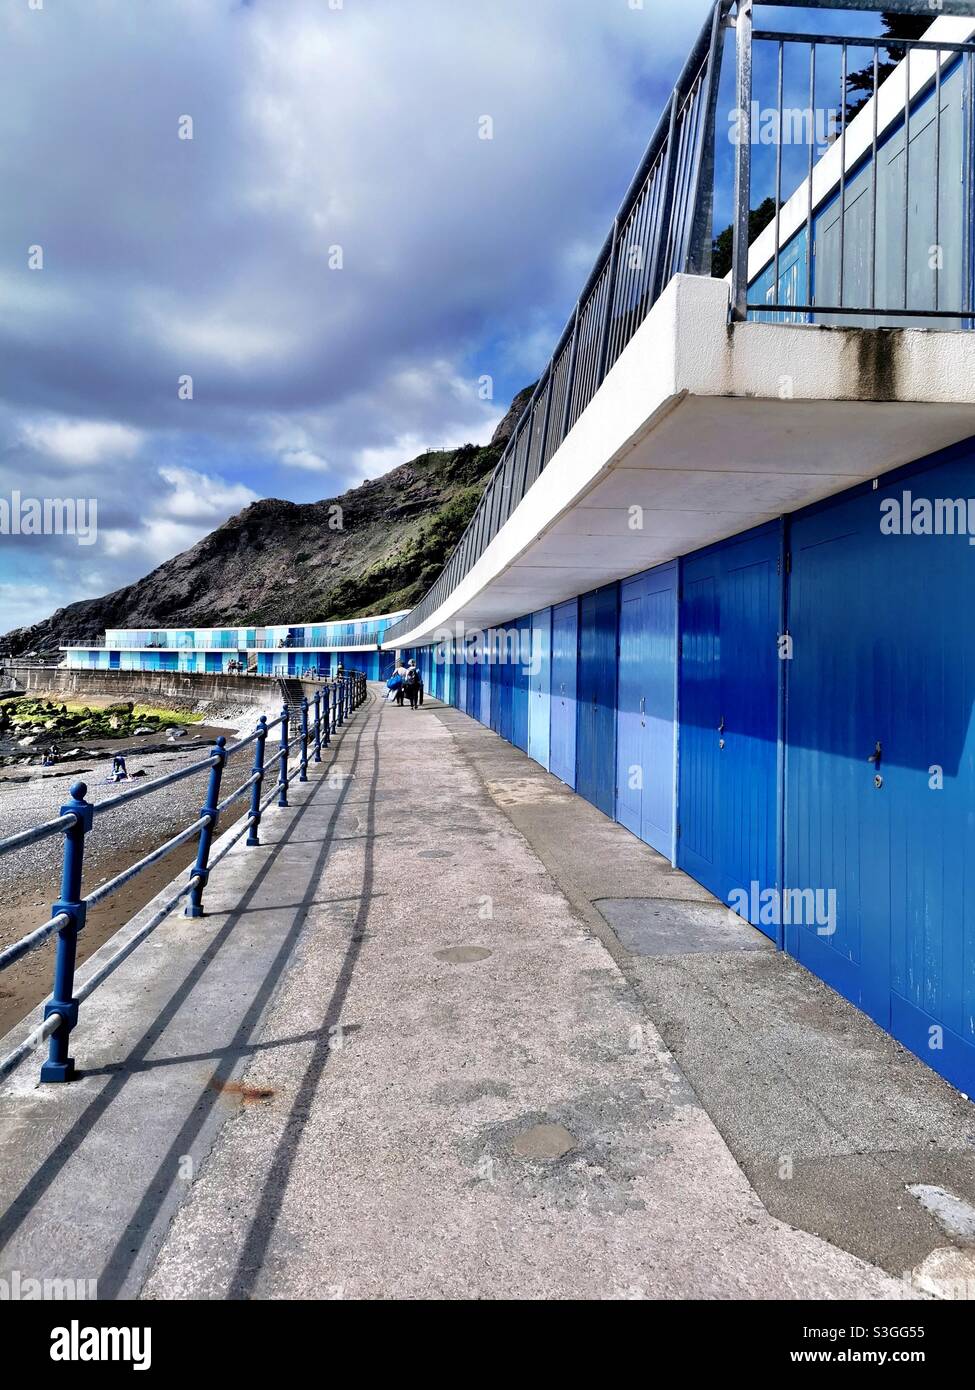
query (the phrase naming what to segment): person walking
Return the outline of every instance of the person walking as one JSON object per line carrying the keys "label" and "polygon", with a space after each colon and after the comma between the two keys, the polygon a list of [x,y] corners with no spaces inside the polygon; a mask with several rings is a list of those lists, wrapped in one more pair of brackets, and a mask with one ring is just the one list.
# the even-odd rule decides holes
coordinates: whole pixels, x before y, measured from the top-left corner
{"label": "person walking", "polygon": [[409,701],[411,710],[416,710],[419,692],[419,674],[413,661],[411,661],[406,670],[403,683],[403,689],[406,697]]}
{"label": "person walking", "polygon": [[399,682],[396,688],[395,699],[398,706],[402,707],[406,693],[405,683],[408,669],[400,660],[395,669],[394,675],[398,676]]}

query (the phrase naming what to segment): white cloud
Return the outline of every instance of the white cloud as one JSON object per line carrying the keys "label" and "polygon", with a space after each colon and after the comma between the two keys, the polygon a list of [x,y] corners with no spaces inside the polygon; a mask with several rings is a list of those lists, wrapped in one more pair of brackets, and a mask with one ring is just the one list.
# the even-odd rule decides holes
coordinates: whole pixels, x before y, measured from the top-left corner
{"label": "white cloud", "polygon": [[128,556],[152,557],[153,563],[157,563],[191,546],[227,518],[258,499],[258,494],[242,484],[231,484],[219,477],[203,474],[187,468],[164,467],[157,470],[158,483],[140,490],[140,509],[134,514],[131,526],[103,528],[100,534],[101,554],[112,559],[123,559]]}
{"label": "white cloud", "polygon": [[154,557],[170,557],[191,547],[204,537],[212,527],[208,525],[194,525],[163,518],[153,518],[146,521],[143,528],[142,543]]}
{"label": "white cloud", "polygon": [[125,556],[139,550],[145,542],[140,530],[124,530],[117,528],[101,529],[99,537],[99,543],[103,552],[107,557],[114,558]]}
{"label": "white cloud", "polygon": [[228,483],[225,479],[200,473],[187,468],[167,466],[158,470],[159,477],[170,488],[170,492],[160,491],[148,499],[154,514],[179,519],[223,519],[258,499],[258,494],[245,485]]}
{"label": "white cloud", "polygon": [[290,355],[296,344],[296,332],[252,321],[240,305],[230,298],[224,306],[217,305],[206,318],[156,309],[146,313],[147,328],[161,348],[183,359],[188,371],[204,369],[212,363],[233,368],[250,368],[274,362]]}
{"label": "white cloud", "polygon": [[72,465],[91,465],[110,459],[130,459],[137,453],[143,441],[143,432],[125,425],[109,421],[83,420],[50,417],[43,420],[25,423],[22,428],[22,440],[30,448]]}
{"label": "white cloud", "polygon": [[286,450],[281,456],[281,461],[285,466],[311,472],[318,472],[325,473],[330,471],[327,461],[307,448]]}

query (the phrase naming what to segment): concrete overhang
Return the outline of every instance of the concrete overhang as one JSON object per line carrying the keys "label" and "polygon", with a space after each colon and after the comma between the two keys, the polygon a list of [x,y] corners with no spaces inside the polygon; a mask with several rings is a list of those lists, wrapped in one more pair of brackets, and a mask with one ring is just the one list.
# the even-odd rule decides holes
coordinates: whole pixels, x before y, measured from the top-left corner
{"label": "concrete overhang", "polygon": [[680,275],[673,278],[543,472],[468,574],[429,619],[387,645],[404,648],[453,631],[458,621],[471,630],[500,623],[666,561],[813,503],[975,434],[975,332],[854,328],[728,322],[728,285],[723,281]]}

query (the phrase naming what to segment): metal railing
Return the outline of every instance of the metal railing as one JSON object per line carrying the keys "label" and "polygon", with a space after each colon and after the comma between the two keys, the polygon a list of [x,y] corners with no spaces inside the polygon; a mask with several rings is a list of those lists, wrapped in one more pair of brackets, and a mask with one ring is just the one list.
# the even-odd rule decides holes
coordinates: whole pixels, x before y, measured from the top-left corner
{"label": "metal railing", "polygon": [[411,613],[386,629],[386,642],[403,637],[436,610],[482,554],[552,458],[675,272],[711,273],[711,189],[713,182],[713,137],[722,51],[722,32],[734,0],[717,0],[679,77],[592,270],[552,356],[510,438],[473,517],[441,575]]}
{"label": "metal railing", "polygon": [[[753,0],[737,0],[737,124],[732,288],[733,318],[741,322],[754,314],[786,314],[792,321],[934,319],[963,323],[975,314],[971,277],[962,282],[958,303],[941,304],[942,267],[928,264],[929,253],[940,246],[940,219],[945,188],[942,176],[943,124],[943,77],[965,59],[963,104],[972,111],[972,65],[975,43],[900,37],[800,33],[757,29],[753,23]],[[805,112],[813,122],[822,109],[820,73],[822,52],[838,51],[840,68],[835,126],[827,138],[839,154],[836,178],[827,185],[828,197],[837,202],[835,261],[831,274],[816,266],[815,224],[824,200],[815,188],[817,139],[807,132],[808,163],[802,223],[782,231],[784,132],[787,128],[785,86],[787,54],[800,56],[805,76]],[[774,211],[769,290],[763,300],[751,300],[749,213],[752,208],[753,155],[757,134],[753,125],[756,104],[778,137],[775,141]],[[883,231],[897,246],[898,267],[889,278],[886,301],[878,292],[878,242],[883,218],[878,209],[882,145],[896,137],[904,139],[899,156],[899,205]],[[929,236],[912,229],[912,167],[920,158],[912,148],[913,134],[930,120],[917,111],[929,96],[933,100],[932,217]],[[903,0],[897,5],[831,0],[829,8],[877,9],[935,19],[939,14],[975,15],[975,6],[968,0],[931,6],[924,0]],[[868,63],[855,75],[869,77],[857,146],[852,145],[852,123],[860,113],[850,103],[851,54],[867,55]],[[776,94],[772,103],[754,101],[756,51],[772,50]],[[790,239],[804,235],[804,276],[783,296],[782,257]],[[961,178],[959,232],[969,231],[968,245],[958,251],[970,260],[973,192],[969,149],[969,176]],[[852,224],[851,188],[867,200],[867,238],[863,247]],[[881,52],[897,59],[895,70],[882,81]],[[890,94],[895,109],[881,119],[881,88]],[[801,0],[773,0],[777,6],[796,6]],[[912,264],[912,240],[921,256]]]}
{"label": "metal railing", "polygon": [[330,635],[319,641],[293,641],[279,639],[188,641],[176,640],[169,642],[115,640],[108,641],[104,635],[85,641],[69,641],[58,643],[59,649],[66,650],[104,649],[146,651],[211,651],[326,650],[337,651],[372,645],[375,640],[381,638],[386,629],[383,625],[354,633]]}
{"label": "metal railing", "polygon": [[[60,894],[48,920],[0,952],[0,974],[57,934],[53,991],[44,1005],[43,1021],[0,1063],[0,1079],[9,1074],[44,1041],[49,1041],[49,1054],[41,1070],[42,1082],[67,1082],[76,1075],[69,1049],[70,1036],[79,1020],[79,1007],[168,916],[184,897],[188,899],[184,915],[195,918],[203,915],[203,893],[215,866],[246,833],[248,846],[258,846],[262,813],[273,803],[287,808],[290,782],[308,782],[308,762],[320,763],[322,749],[366,697],[366,678],[352,670],[291,710],[287,702],[274,720],[262,715],[254,732],[228,747],[221,735],[208,758],[92,804],[86,800],[87,784],[79,781],[70,788],[70,798],[54,819],[0,839],[0,856],[61,834],[64,838]],[[205,805],[193,822],[87,895],[82,890],[85,848],[97,818],[204,771],[209,771]],[[75,990],[75,968],[78,937],[85,925],[88,909],[104,901],[139,874],[194,838],[198,848],[187,881],[167,900]],[[221,800],[222,771],[231,758],[253,744],[254,758],[251,775]],[[211,848],[220,817],[234,802],[250,793],[249,812],[214,856]],[[280,728],[278,752],[266,758],[266,740],[275,728]],[[277,776],[270,794],[264,796],[264,784],[277,763]],[[297,765],[289,770],[290,749],[299,747]]]}
{"label": "metal railing", "polygon": [[[898,305],[877,309],[875,288],[869,302],[808,305],[779,302],[780,221],[783,207],[781,139],[777,151],[775,201],[775,290],[770,302],[748,303],[750,232],[753,175],[751,122],[755,87],[753,44],[779,44],[775,92],[781,128],[783,101],[783,56],[786,46],[804,44],[812,50],[811,108],[817,101],[815,55],[819,45],[865,48],[876,55],[888,47],[909,53],[934,49],[938,60],[930,83],[940,91],[942,61],[975,53],[973,44],[885,38],[868,39],[755,31],[752,20],[753,0],[717,0],[684,67],[580,297],[548,363],[505,448],[473,516],[439,577],[410,613],[386,629],[385,643],[398,642],[427,621],[471,570],[554,455],[675,273],[711,275],[715,192],[716,115],[725,34],[733,30],[736,56],[735,95],[739,125],[735,142],[730,316],[733,320],[784,309],[791,315],[840,313],[850,318],[906,314]],[[924,0],[769,0],[770,7],[897,13],[928,16],[975,15],[975,0],[939,0],[935,10]],[[843,147],[837,184],[841,201],[847,186],[845,85],[839,137]],[[905,312],[948,320],[973,314],[972,307],[935,307]],[[908,218],[909,175],[905,178],[903,220]],[[910,126],[910,107],[922,93],[912,93],[904,118]],[[876,165],[876,139],[871,147]]]}

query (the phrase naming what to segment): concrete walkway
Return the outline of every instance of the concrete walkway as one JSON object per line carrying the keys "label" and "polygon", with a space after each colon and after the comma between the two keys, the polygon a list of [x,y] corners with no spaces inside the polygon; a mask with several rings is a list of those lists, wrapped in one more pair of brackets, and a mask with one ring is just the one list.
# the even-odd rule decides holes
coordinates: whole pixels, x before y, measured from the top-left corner
{"label": "concrete walkway", "polygon": [[905,1297],[908,1286],[846,1252],[770,1216],[664,1045],[641,997],[489,789],[456,734],[474,726],[431,702],[418,712],[381,706],[374,694],[306,787],[294,787],[292,810],[268,814],[263,849],[236,848],[213,874],[203,922],[172,918],[86,1004],[73,1048],[84,1078],[70,1087],[37,1088],[32,1064],[0,1093],[0,1275],[96,1278],[100,1298],[141,1294],[153,1298],[784,1298]]}

